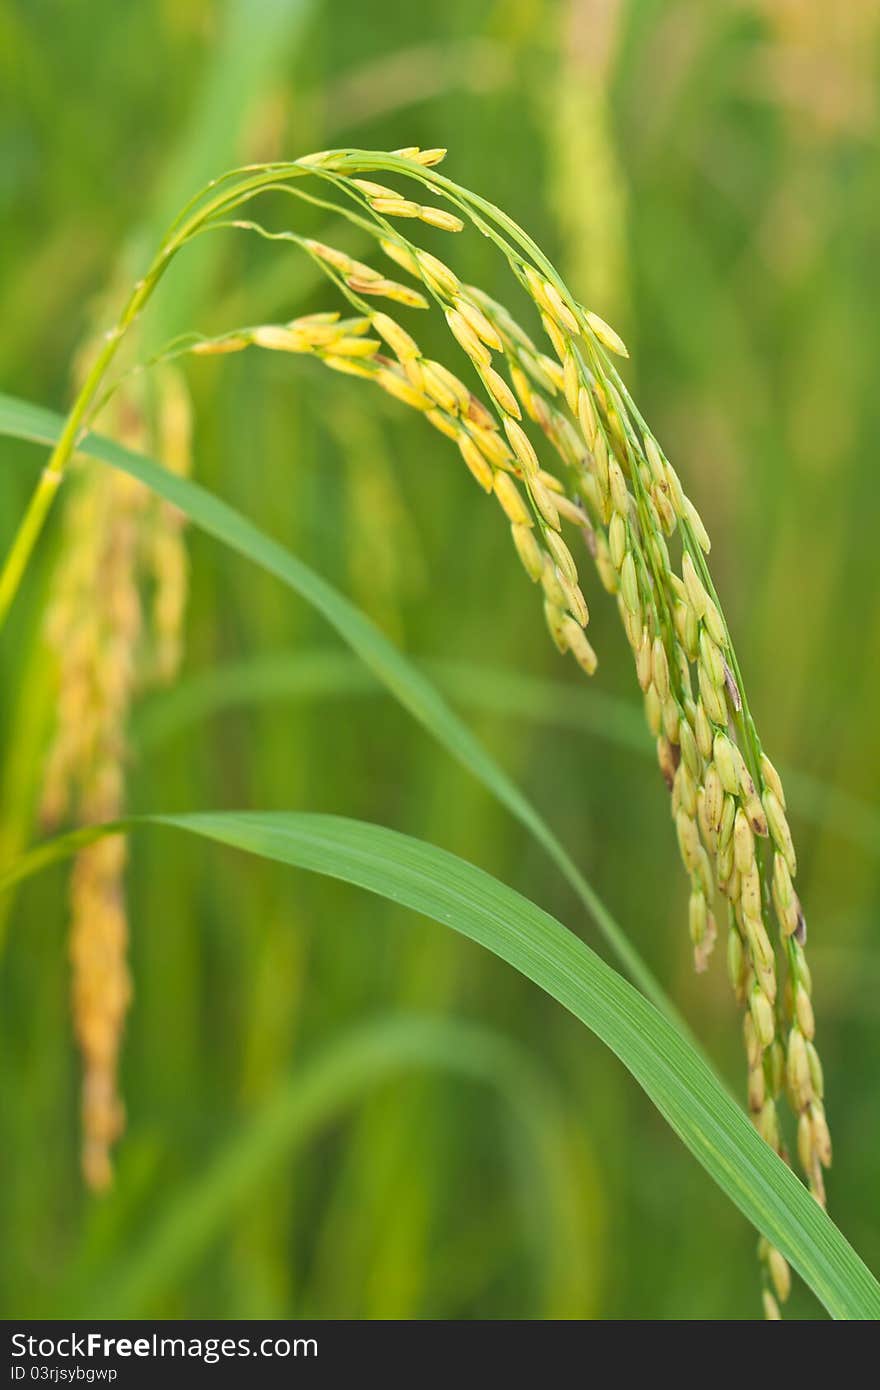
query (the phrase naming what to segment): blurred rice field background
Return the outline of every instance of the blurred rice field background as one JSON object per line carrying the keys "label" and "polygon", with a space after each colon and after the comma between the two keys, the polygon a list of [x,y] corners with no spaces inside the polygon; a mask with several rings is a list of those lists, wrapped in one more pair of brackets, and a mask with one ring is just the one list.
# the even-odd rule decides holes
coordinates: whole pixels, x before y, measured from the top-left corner
{"label": "blurred rice field background", "polygon": [[[858,0],[830,11],[817,0],[440,0],[331,5],[324,0],[91,0],[87,12],[47,0],[0,3],[0,380],[4,390],[61,409],[71,400],[72,363],[109,291],[115,298],[176,208],[226,166],[334,147],[449,146],[449,173],[507,209],[548,250],[580,297],[620,329],[633,354],[626,376],[711,530],[715,572],[767,749],[785,772],[799,853],[835,1148],[829,1210],[871,1266],[880,1264],[877,1155],[880,1150],[880,875],[880,611],[876,248],[880,243],[879,6]],[[613,1057],[549,999],[468,943],[354,890],[153,829],[131,842],[128,887],[135,992],[122,1061],[127,1120],[110,1192],[90,1196],[79,1174],[78,1075],[69,1004],[66,869],[58,868],[1,903],[0,1301],[7,1316],[66,1316],[456,1318],[740,1318],[758,1313],[753,1232],[677,1141]],[[614,606],[595,594],[591,634],[601,665],[591,684],[554,653],[497,515],[443,442],[406,410],[296,357],[245,354],[186,368],[194,401],[193,474],[330,578],[433,674],[497,757],[542,808],[740,1094],[740,1027],[719,953],[707,977],[694,977],[673,831]],[[513,884],[598,945],[581,907],[522,830],[364,675],[321,622],[275,582],[194,534],[184,659],[176,686],[139,699],[131,723],[127,802],[134,810],[311,809],[373,819],[443,845]],[[58,509],[0,647],[0,860],[33,838],[58,675],[41,616],[63,530]],[[161,285],[144,327],[153,346],[186,327],[208,332],[325,308],[313,268],[293,251],[229,235],[204,239]],[[2,442],[0,542],[7,544],[29,493],[31,448]],[[499,291],[503,268],[472,233],[449,251],[462,277]],[[791,1315],[819,1316],[818,1304],[798,1288]]]}

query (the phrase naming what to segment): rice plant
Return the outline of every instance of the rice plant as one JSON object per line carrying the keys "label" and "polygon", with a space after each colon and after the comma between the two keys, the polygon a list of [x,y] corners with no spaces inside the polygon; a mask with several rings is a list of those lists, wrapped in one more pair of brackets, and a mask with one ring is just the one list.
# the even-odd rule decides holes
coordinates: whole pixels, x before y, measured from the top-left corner
{"label": "rice plant", "polygon": [[[111,330],[101,338],[0,573],[0,621],[11,606],[57,492],[96,424],[105,422],[119,443],[148,448],[133,408],[147,372],[162,380],[186,357],[219,357],[251,351],[305,356],[408,407],[452,444],[480,490],[497,505],[525,574],[539,593],[551,641],[592,677],[600,659],[589,638],[590,566],[616,603],[671,806],[678,851],[690,886],[688,926],[696,971],[707,970],[722,918],[729,980],[743,1015],[749,1116],[764,1143],[787,1161],[786,1124],[776,1105],[784,1095],[796,1134],[797,1158],[813,1198],[823,1207],[831,1149],[806,956],[806,921],[795,885],[797,862],[781,779],[762,746],[733,644],[708,566],[709,536],[681,478],[635,404],[616,365],[628,352],[618,333],[576,297],[529,235],[496,206],[437,171],[446,151],[411,147],[390,153],[345,149],[233,170],[197,193],[177,216]],[[119,822],[124,814],[122,754],[141,615],[137,548],[144,545],[143,492],[115,473],[102,526],[72,523],[49,625],[70,668],[46,782],[47,819],[57,820],[72,808],[80,823]],[[122,842],[88,829],[64,844],[79,853],[73,880],[75,1017],[84,1060],[84,1164],[88,1179],[99,1187],[110,1181],[109,1151],[122,1129],[115,1071],[129,992],[121,902]],[[249,234],[297,250],[327,281],[327,308],[282,322],[231,324],[219,334],[184,333],[139,361],[137,324],[171,262],[203,234]],[[173,510],[164,509],[147,549],[158,568],[156,618],[162,674],[173,677],[185,572]],[[509,268],[513,307],[459,279],[452,250],[441,258],[420,244],[419,227],[455,236],[468,228],[486,237]],[[791,1285],[788,1261],[764,1227],[759,1249],[765,1314],[778,1319]],[[344,239],[353,232],[373,249],[367,261],[288,226],[287,211],[304,205],[322,210]],[[418,314],[441,318],[450,334],[442,361],[420,347]],[[254,848],[245,830],[217,835]],[[74,507],[96,506],[94,495],[81,489]],[[163,443],[148,446],[172,463]]]}

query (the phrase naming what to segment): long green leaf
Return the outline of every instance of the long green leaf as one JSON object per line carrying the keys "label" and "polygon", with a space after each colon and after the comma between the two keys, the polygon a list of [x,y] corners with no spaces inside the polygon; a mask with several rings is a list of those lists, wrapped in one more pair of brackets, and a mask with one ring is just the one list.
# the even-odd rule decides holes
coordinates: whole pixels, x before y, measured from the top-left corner
{"label": "long green leaf", "polygon": [[[279,579],[319,611],[365,664],[409,712],[518,819],[540,843],[574,889],[627,972],[649,998],[686,1032],[686,1026],[667,996],[593,887],[588,883],[549,826],[422,673],[348,600],[304,563],[221,500],[190,481],[101,436],[88,435],[79,450],[134,477],[185,513],[191,522]],[[63,422],[54,412],[0,394],[0,433],[50,446],[58,438]]]}
{"label": "long green leaf", "polygon": [[383,827],[330,816],[301,813],[226,813],[141,817],[117,826],[97,827],[47,843],[0,875],[0,889],[75,851],[85,840],[140,824],[172,826],[269,859],[349,882],[442,923],[494,953],[542,988],[594,1032],[619,1057],[703,1167],[748,1218],[792,1263],[834,1318],[869,1320],[880,1318],[880,1286],[834,1224],[790,1170],[764,1142],[691,1044],[651,1003],[552,916],[493,877],[448,852]]}

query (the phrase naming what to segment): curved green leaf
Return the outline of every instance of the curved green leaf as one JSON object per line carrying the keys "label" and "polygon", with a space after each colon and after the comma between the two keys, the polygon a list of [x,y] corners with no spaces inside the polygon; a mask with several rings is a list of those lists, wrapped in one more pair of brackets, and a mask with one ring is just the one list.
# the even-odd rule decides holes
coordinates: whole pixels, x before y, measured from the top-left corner
{"label": "curved green leaf", "polygon": [[347,881],[442,923],[499,956],[557,1000],[613,1050],[708,1173],[761,1233],[783,1252],[835,1318],[870,1320],[880,1317],[880,1286],[831,1220],[777,1155],[767,1146],[691,1044],[650,1002],[551,915],[491,876],[450,853],[380,826],[330,816],[301,813],[225,813],[140,817],[122,825],[98,827],[45,844],[0,876],[0,889],[75,851],[85,840],[140,824],[171,826],[279,862]]}

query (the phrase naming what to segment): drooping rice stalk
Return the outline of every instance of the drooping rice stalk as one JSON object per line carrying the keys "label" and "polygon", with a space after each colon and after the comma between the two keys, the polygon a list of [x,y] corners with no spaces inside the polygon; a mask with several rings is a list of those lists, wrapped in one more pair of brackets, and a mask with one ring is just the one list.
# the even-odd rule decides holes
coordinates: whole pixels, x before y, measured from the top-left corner
{"label": "drooping rice stalk", "polygon": [[[295,245],[322,269],[342,305],[284,323],[232,329],[219,338],[184,337],[161,356],[226,354],[254,347],[311,356],[332,370],[361,379],[423,414],[428,423],[451,440],[480,487],[500,505],[525,572],[540,588],[552,641],[592,675],[598,660],[585,632],[590,617],[573,548],[583,547],[617,605],[634,660],[660,768],[668,786],[680,853],[690,883],[689,928],[697,970],[705,970],[717,936],[716,905],[724,905],[729,979],[744,1013],[749,1111],[764,1140],[787,1157],[776,1108],[784,1092],[796,1120],[798,1157],[815,1198],[824,1205],[823,1169],[832,1161],[805,948],[806,924],[794,883],[797,865],[780,779],[761,744],[708,567],[709,537],[672,464],[635,406],[614,364],[627,350],[613,329],[576,299],[529,236],[499,209],[435,171],[444,151],[408,149],[392,154],[347,150],[325,152],[286,164],[256,166],[226,175],[194,198],[174,224],[87,380],[0,579],[0,614],[9,603],[56,486],[106,384],[115,349],[175,253],[205,230],[232,227]],[[535,311],[546,342],[539,344],[506,307],[461,281],[452,268],[405,233],[419,223],[453,233],[470,223],[494,242]],[[243,207],[268,192],[289,194],[325,208],[367,233],[397,268],[393,275],[289,229],[274,231],[240,213]],[[444,361],[427,358],[396,307],[427,311],[439,309],[461,354]],[[774,1318],[791,1280],[783,1256],[762,1243],[765,1310]],[[417,199],[384,182],[390,175],[416,182]]]}

